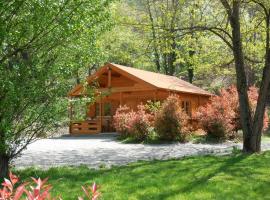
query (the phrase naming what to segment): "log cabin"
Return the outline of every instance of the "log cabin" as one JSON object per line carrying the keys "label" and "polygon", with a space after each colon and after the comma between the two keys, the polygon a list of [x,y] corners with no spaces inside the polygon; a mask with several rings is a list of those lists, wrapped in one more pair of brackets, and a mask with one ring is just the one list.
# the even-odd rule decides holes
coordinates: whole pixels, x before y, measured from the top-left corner
{"label": "log cabin", "polygon": [[[192,118],[199,106],[204,105],[212,94],[194,85],[176,77],[124,66],[112,63],[108,63],[102,67],[92,75],[88,76],[86,84],[90,86],[95,85],[96,96],[95,102],[87,106],[85,120],[81,121],[77,121],[73,119],[73,115],[74,111],[72,105],[69,106],[70,124],[70,134],[74,135],[83,134],[96,134],[102,132],[110,132],[114,130],[113,125],[113,116],[119,106],[126,105],[135,111],[137,107],[141,103],[145,104],[148,101],[164,101],[169,95],[174,94],[178,95],[182,105],[183,110]],[[68,97],[71,99],[85,96],[83,84],[78,84],[68,93]]]}

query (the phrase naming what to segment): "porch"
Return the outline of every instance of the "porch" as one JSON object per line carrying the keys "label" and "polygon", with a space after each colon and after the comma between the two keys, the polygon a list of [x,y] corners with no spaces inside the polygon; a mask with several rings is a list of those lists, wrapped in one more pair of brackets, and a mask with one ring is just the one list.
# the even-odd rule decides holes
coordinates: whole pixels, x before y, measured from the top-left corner
{"label": "porch", "polygon": [[[96,134],[104,132],[110,132],[114,131],[113,126],[113,116],[116,110],[119,105],[107,100],[103,102],[100,100],[101,101],[97,101],[90,105],[86,105],[85,114],[85,115],[82,120],[77,120],[73,117],[76,111],[75,110],[72,105],[71,103],[70,108],[70,115],[69,113],[70,118],[69,131],[71,135],[93,134]],[[114,107],[114,109],[111,108]]]}
{"label": "porch", "polygon": [[76,117],[74,117],[76,110],[72,102],[73,99],[71,99],[69,107],[69,115],[70,121],[69,130],[70,134],[74,135],[89,134],[95,134],[105,132],[114,132],[115,130],[113,126],[113,117],[116,112],[117,108],[122,105],[127,105],[131,110],[136,110],[138,105],[142,103],[145,104],[150,100],[155,101],[158,95],[162,100],[167,94],[163,92],[155,90],[147,90],[145,91],[134,91],[130,92],[130,91],[121,92],[117,91],[109,92],[102,92],[107,95],[101,95],[97,97],[95,102],[90,105],[81,106],[84,110],[84,117],[80,120],[76,120]]}

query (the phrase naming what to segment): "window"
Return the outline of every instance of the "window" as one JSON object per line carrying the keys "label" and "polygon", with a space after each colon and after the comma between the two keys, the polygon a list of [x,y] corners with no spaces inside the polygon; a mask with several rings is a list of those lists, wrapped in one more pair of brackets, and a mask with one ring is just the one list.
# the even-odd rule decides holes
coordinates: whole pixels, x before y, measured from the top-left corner
{"label": "window", "polygon": [[191,116],[191,102],[189,101],[182,101],[182,109],[187,115]]}

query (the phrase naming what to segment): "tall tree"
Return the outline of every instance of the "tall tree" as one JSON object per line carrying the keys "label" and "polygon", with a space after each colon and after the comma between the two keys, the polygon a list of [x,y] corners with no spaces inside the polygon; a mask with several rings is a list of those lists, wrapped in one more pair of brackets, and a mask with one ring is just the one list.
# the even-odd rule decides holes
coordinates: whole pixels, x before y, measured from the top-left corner
{"label": "tall tree", "polygon": [[[254,0],[250,1],[240,0],[220,0],[223,10],[219,11],[225,13],[225,18],[221,17],[220,13],[213,18],[215,19],[207,19],[210,24],[199,24],[198,26],[186,28],[190,30],[208,31],[213,33],[222,39],[232,51],[233,54],[235,67],[237,84],[237,90],[239,95],[240,115],[244,138],[243,147],[243,151],[252,153],[261,151],[261,139],[263,123],[263,119],[265,110],[267,94],[269,88],[270,78],[270,52],[269,48],[270,28],[270,2],[266,0]],[[261,36],[264,43],[264,62],[263,71],[259,85],[260,87],[259,96],[256,109],[254,116],[252,116],[247,94],[248,86],[246,67],[246,62],[261,63],[251,55],[249,55],[247,49],[244,49],[244,45],[248,46],[244,41],[248,36],[243,25],[245,19],[250,17],[256,17],[257,21],[256,28],[248,31],[256,35],[258,27],[264,33]],[[208,7],[207,12],[216,11],[218,7],[216,1],[212,3],[214,1],[209,1],[211,6]],[[255,13],[251,16],[246,13],[252,9]],[[214,5],[216,7],[210,7]],[[245,24],[248,26],[251,24]]]}
{"label": "tall tree", "polygon": [[[237,88],[239,96],[240,110],[240,115],[244,137],[243,148],[244,152],[259,152],[261,149],[261,139],[263,124],[263,119],[265,110],[267,94],[270,82],[270,51],[269,47],[270,29],[270,5],[269,1],[259,0],[255,0],[250,2],[246,2],[242,0],[234,0],[230,1],[226,0],[220,0],[227,13],[228,19],[230,23],[231,29],[231,41],[233,54],[234,56],[236,73],[237,77]],[[265,62],[263,70],[263,73],[260,85],[260,90],[255,113],[253,117],[251,115],[251,111],[248,99],[247,91],[248,89],[247,78],[245,70],[245,57],[248,57],[243,50],[243,46],[241,28],[241,9],[244,9],[244,4],[247,4],[247,6],[260,6],[262,14],[261,16],[264,21],[265,32],[266,36],[265,43]]]}
{"label": "tall tree", "polygon": [[82,67],[88,67],[96,58],[95,41],[99,34],[108,28],[109,11],[107,10],[110,0],[93,0],[89,1],[79,0],[69,0],[59,1],[55,0],[41,1],[29,0],[25,1],[15,0],[11,1],[1,1],[0,12],[0,114],[0,179],[7,175],[9,163],[21,153],[26,148],[28,144],[39,138],[46,136],[46,132],[52,128],[58,120],[66,106],[62,103],[70,84],[69,79]]}

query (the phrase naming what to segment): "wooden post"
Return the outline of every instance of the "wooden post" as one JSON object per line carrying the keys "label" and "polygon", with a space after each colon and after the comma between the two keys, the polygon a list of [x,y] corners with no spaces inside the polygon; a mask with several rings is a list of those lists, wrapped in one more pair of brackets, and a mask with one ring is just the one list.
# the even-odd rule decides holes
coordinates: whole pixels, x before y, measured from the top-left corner
{"label": "wooden post", "polygon": [[73,106],[72,101],[69,101],[69,116],[71,122],[73,119]]}
{"label": "wooden post", "polygon": [[99,108],[100,112],[99,110],[100,114],[99,112],[100,116],[100,130],[102,133],[102,95],[100,92],[100,99]]}
{"label": "wooden post", "polygon": [[109,66],[108,71],[108,86],[106,87],[111,88],[111,78],[112,80],[111,75],[111,69]]}
{"label": "wooden post", "polygon": [[71,100],[69,98],[69,107],[68,105],[69,113],[69,122],[70,120],[69,125],[69,133],[72,133],[72,128],[73,114],[73,105]]}

